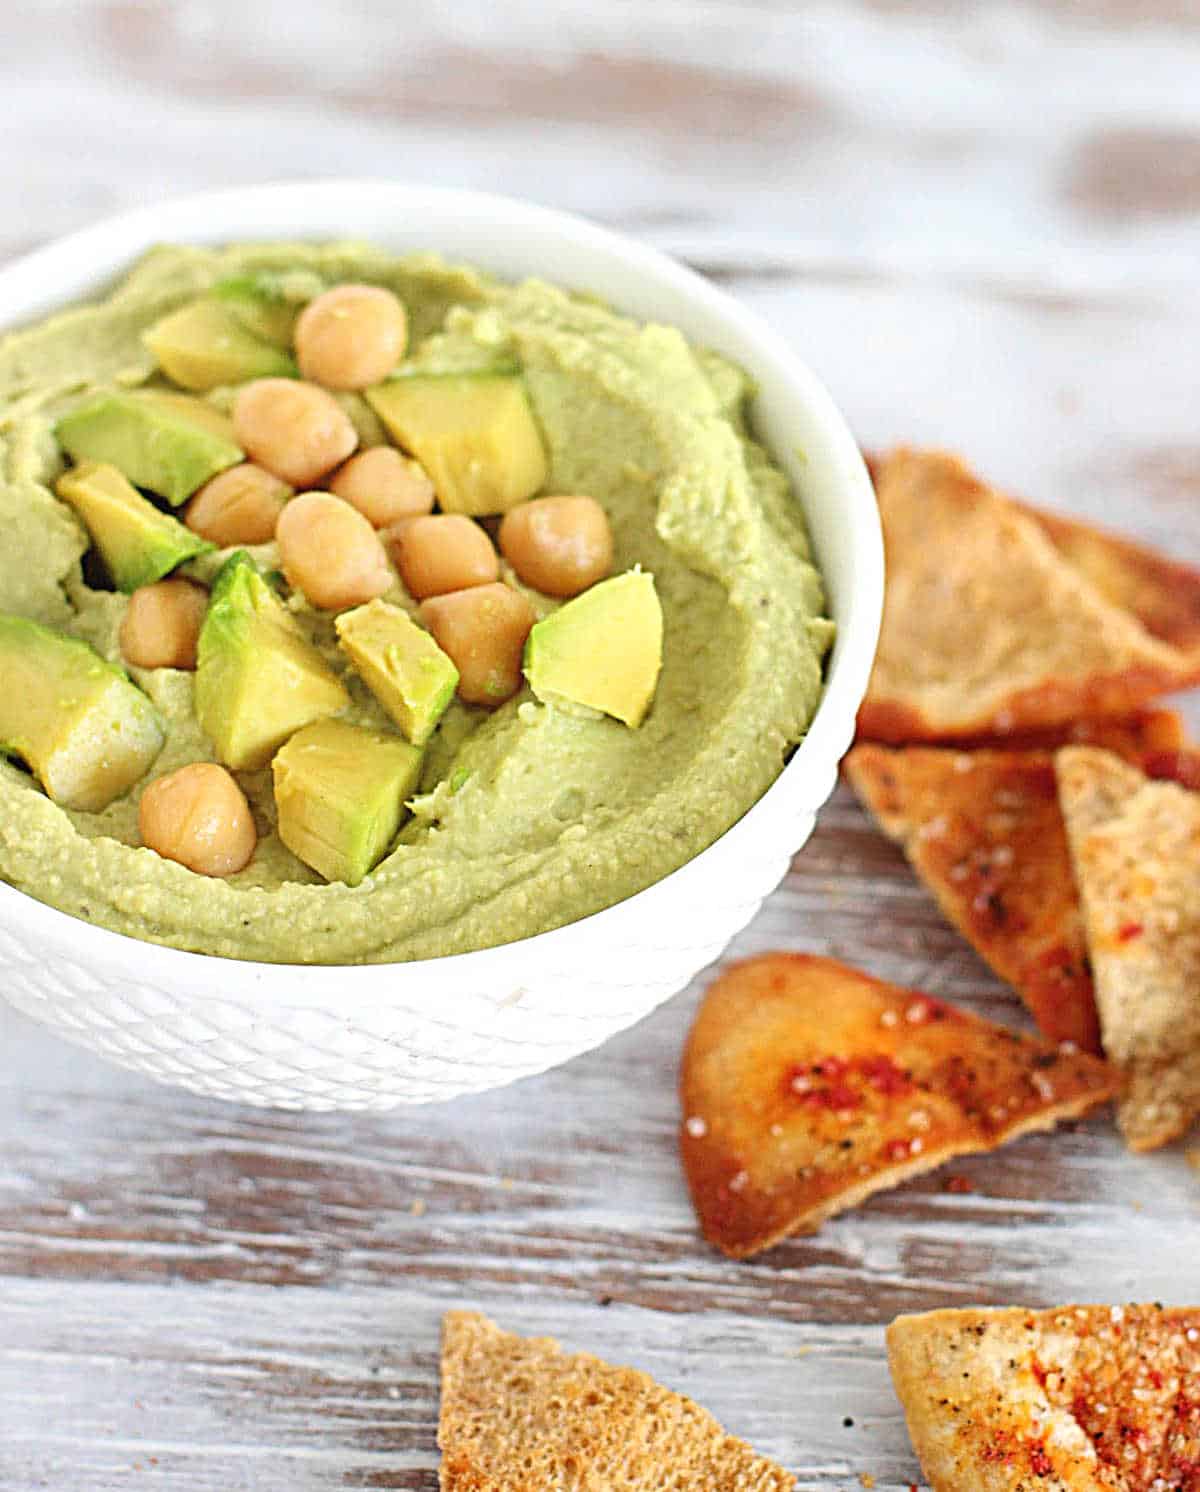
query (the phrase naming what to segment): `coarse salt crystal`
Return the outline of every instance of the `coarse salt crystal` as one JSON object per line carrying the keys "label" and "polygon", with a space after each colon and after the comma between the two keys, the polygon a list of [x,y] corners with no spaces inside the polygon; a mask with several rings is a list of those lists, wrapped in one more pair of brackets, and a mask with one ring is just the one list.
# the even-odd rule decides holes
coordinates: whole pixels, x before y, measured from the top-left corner
{"label": "coarse salt crystal", "polygon": [[960,753],[955,756],[953,764],[953,768],[956,773],[964,774],[973,770],[974,764],[973,757],[967,753]]}
{"label": "coarse salt crystal", "polygon": [[918,1109],[911,1112],[908,1117],[908,1122],[911,1127],[921,1130],[927,1130],[930,1125],[929,1115],[926,1111]]}
{"label": "coarse salt crystal", "polygon": [[949,872],[949,878],[955,882],[962,882],[968,879],[971,873],[971,869],[969,865],[960,862],[952,867]]}
{"label": "coarse salt crystal", "polygon": [[794,1092],[801,1094],[811,1091],[812,1083],[808,1077],[801,1075],[797,1075],[791,1079],[791,1087]]}
{"label": "coarse salt crystal", "polygon": [[924,1022],[930,1016],[930,1007],[927,1001],[915,1000],[905,1010],[905,1018],[909,1023],[916,1024]]}
{"label": "coarse salt crystal", "polygon": [[1110,1318],[1113,1323],[1120,1324],[1124,1318],[1124,1309],[1119,1306],[1113,1306],[1110,1311]]}
{"label": "coarse salt crystal", "polygon": [[783,1126],[777,1122],[775,1122],[770,1125],[769,1132],[772,1137],[780,1137],[783,1133]]}
{"label": "coarse salt crystal", "polygon": [[1031,1075],[1031,1083],[1042,1100],[1048,1102],[1054,1099],[1055,1093],[1053,1085],[1042,1072],[1036,1071]]}
{"label": "coarse salt crystal", "polygon": [[693,1138],[699,1139],[704,1137],[707,1133],[708,1127],[706,1122],[701,1116],[691,1116],[686,1121],[686,1128],[689,1135]]}
{"label": "coarse salt crystal", "polygon": [[731,1178],[728,1184],[730,1191],[737,1193],[742,1191],[748,1183],[749,1179],[748,1171],[740,1170]]}
{"label": "coarse salt crystal", "polygon": [[995,865],[1002,867],[1012,866],[1014,859],[1014,850],[1009,846],[1003,845],[997,847],[992,854],[992,860]]}
{"label": "coarse salt crystal", "polygon": [[1187,1329],[1186,1336],[1187,1341],[1194,1343],[1200,1339],[1200,1330],[1195,1327],[1191,1327]]}
{"label": "coarse salt crystal", "polygon": [[898,1024],[899,1018],[898,1013],[893,1009],[887,1009],[882,1012],[880,1019],[882,1025],[889,1028],[894,1027]]}
{"label": "coarse salt crystal", "polygon": [[910,1153],[915,1156],[920,1154],[923,1149],[923,1140],[919,1137],[914,1137],[911,1141],[909,1147]]}

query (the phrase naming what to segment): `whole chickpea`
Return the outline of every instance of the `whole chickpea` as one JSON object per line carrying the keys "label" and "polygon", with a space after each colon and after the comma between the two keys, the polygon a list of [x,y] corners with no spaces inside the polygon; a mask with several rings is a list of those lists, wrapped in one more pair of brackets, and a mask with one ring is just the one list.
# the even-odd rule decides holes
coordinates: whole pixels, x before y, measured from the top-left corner
{"label": "whole chickpea", "polygon": [[460,673],[458,693],[465,702],[492,707],[498,706],[517,692],[521,684],[523,647],[536,618],[533,609],[526,597],[498,581],[434,597],[422,603],[419,614],[442,649],[448,654]]}
{"label": "whole chickpea", "polygon": [[222,877],[238,872],[250,861],[258,840],[249,804],[234,778],[224,767],[211,763],[193,763],[154,780],[143,791],[139,806],[139,828],[143,845],[199,874]]}
{"label": "whole chickpea", "polygon": [[378,529],[408,517],[426,515],[433,511],[435,497],[433,484],[419,463],[390,446],[377,446],[360,452],[340,467],[329,481],[329,490],[354,506]]}
{"label": "whole chickpea", "polygon": [[195,532],[221,547],[266,543],[274,537],[276,523],[293,489],[262,466],[247,461],[221,472],[202,486],[188,502],[183,515],[185,524]]}
{"label": "whole chickpea", "polygon": [[491,540],[485,530],[470,518],[459,514],[439,514],[414,518],[391,530],[387,536],[390,551],[407,589],[418,600],[496,581],[499,575],[499,560]]}
{"label": "whole chickpea", "polygon": [[297,488],[309,487],[352,454],[359,440],[351,420],[328,392],[310,383],[281,378],[259,379],[244,386],[238,393],[233,410],[235,438],[251,459],[281,480]]}
{"label": "whole chickpea", "polygon": [[289,584],[302,591],[311,604],[323,610],[340,610],[361,604],[382,595],[394,581],[383,546],[373,527],[354,507],[329,493],[314,491],[300,494],[286,505],[277,525],[276,534],[282,567]]}
{"label": "whole chickpea", "polygon": [[208,592],[201,586],[181,578],[171,578],[138,588],[131,594],[119,631],[119,644],[123,658],[132,667],[195,670],[197,641],[207,606]]}
{"label": "whole chickpea", "polygon": [[301,375],[332,390],[361,390],[381,381],[404,356],[408,335],[407,316],[403,304],[390,290],[361,284],[342,284],[318,296],[303,309],[296,323],[293,340]]}
{"label": "whole chickpea", "polygon": [[550,496],[530,500],[510,510],[503,518],[498,537],[501,551],[521,580],[544,594],[565,598],[575,596],[609,574],[613,557],[613,539],[607,515],[598,502],[589,496]]}

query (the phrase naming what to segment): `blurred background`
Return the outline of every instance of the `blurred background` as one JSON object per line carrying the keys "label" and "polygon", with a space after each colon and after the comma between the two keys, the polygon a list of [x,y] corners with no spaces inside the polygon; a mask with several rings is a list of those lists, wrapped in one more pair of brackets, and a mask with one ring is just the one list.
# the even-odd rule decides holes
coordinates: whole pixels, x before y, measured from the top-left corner
{"label": "blurred background", "polygon": [[1157,504],[1148,536],[1172,538],[1171,503],[1200,496],[1195,380],[1200,323],[1200,5],[1191,0],[844,0],[807,6],[782,0],[507,0],[404,0],[47,0],[10,7],[0,68],[6,114],[0,180],[9,209],[0,220],[0,257],[115,211],[202,188],[283,178],[370,175],[500,190],[575,210],[667,249],[729,286],[780,325],[831,386],[865,443],[928,439],[960,448],[995,478],[1047,502],[1067,491],[1072,506],[1114,519],[1137,493]]}

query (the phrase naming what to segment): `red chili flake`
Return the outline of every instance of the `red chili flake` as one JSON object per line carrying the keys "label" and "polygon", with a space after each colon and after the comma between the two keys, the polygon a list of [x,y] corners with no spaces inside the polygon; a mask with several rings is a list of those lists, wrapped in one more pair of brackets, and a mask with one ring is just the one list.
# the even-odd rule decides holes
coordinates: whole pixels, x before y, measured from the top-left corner
{"label": "red chili flake", "polygon": [[1047,1373],[1046,1369],[1036,1358],[1031,1361],[1031,1372],[1041,1387],[1045,1388]]}
{"label": "red chili flake", "polygon": [[1163,1388],[1163,1378],[1161,1372],[1152,1368],[1148,1372],[1149,1379],[1154,1388],[1159,1389]]}
{"label": "red chili flake", "polygon": [[1043,1478],[1052,1474],[1053,1470],[1052,1462],[1041,1445],[1037,1445],[1032,1448],[1030,1456],[1030,1463],[1031,1469],[1036,1476]]}
{"label": "red chili flake", "polygon": [[891,1096],[907,1093],[913,1086],[910,1077],[885,1053],[860,1060],[857,1065],[867,1082],[881,1093]]}
{"label": "red chili flake", "polygon": [[960,1175],[952,1175],[947,1178],[944,1184],[944,1189],[948,1192],[956,1194],[968,1194],[974,1191],[973,1183],[967,1177]]}
{"label": "red chili flake", "polygon": [[1117,938],[1119,942],[1124,943],[1140,936],[1144,930],[1143,923],[1130,921],[1122,925],[1117,932]]}

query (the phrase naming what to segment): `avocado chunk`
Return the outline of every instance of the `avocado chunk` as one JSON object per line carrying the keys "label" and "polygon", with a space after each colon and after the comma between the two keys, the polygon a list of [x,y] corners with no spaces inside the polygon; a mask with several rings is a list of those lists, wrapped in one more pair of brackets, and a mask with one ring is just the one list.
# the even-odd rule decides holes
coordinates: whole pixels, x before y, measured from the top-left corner
{"label": "avocado chunk", "polygon": [[165,576],[184,561],[214,549],[214,545],[150,503],[127,480],[117,468],[109,463],[84,462],[59,477],[55,492],[75,509],[88,531],[118,589],[128,594]]}
{"label": "avocado chunk", "polygon": [[341,721],[324,720],[298,731],[275,756],[272,766],[280,838],[295,855],[327,879],[357,885],[387,851],[400,826],[406,800],[416,790],[423,755],[419,749],[397,737]]}
{"label": "avocado chunk", "polygon": [[400,608],[378,599],[336,616],[334,624],[338,639],[360,676],[409,741],[418,746],[425,745],[452,700],[459,681],[458,669],[429,633],[423,630]]}
{"label": "avocado chunk", "polygon": [[297,270],[289,272],[262,271],[225,278],[214,285],[209,293],[255,337],[285,351],[292,347],[295,323],[305,304],[328,288],[324,278],[312,271]]}
{"label": "avocado chunk", "polygon": [[367,399],[394,440],[420,461],[433,483],[442,512],[481,516],[505,512],[534,494],[547,481],[547,459],[522,378],[506,370],[464,374],[406,373],[366,391]]}
{"label": "avocado chunk", "polygon": [[254,335],[230,309],[216,299],[204,298],[188,304],[160,319],[143,336],[143,341],[155,357],[164,373],[175,383],[186,389],[203,392],[222,385],[235,384],[262,377],[297,376],[296,362],[287,352]]}
{"label": "avocado chunk", "polygon": [[158,755],[166,739],[163,724],[152,703],[119,668],[103,659],[87,643],[24,617],[0,613],[0,751],[23,759],[54,803],[69,809],[98,813],[142,777]]}
{"label": "avocado chunk", "polygon": [[54,431],[60,444],[78,462],[89,461],[111,463],[135,486],[150,490],[177,507],[213,475],[244,460],[244,454],[233,439],[232,423],[203,402],[185,395],[156,391],[100,393],[57,421]]}
{"label": "avocado chunk", "polygon": [[197,718],[222,763],[236,771],[261,768],[290,735],[314,721],[340,711],[351,703],[346,689],[318,651],[301,634],[287,610],[244,550],[229,557],[215,578],[198,641],[194,701]]}
{"label": "avocado chunk", "polygon": [[634,570],[596,584],[533,626],[525,646],[524,671],[533,693],[544,702],[565,701],[595,709],[636,727],[642,722],[653,697],[661,665],[663,622],[661,607],[650,573]]}

